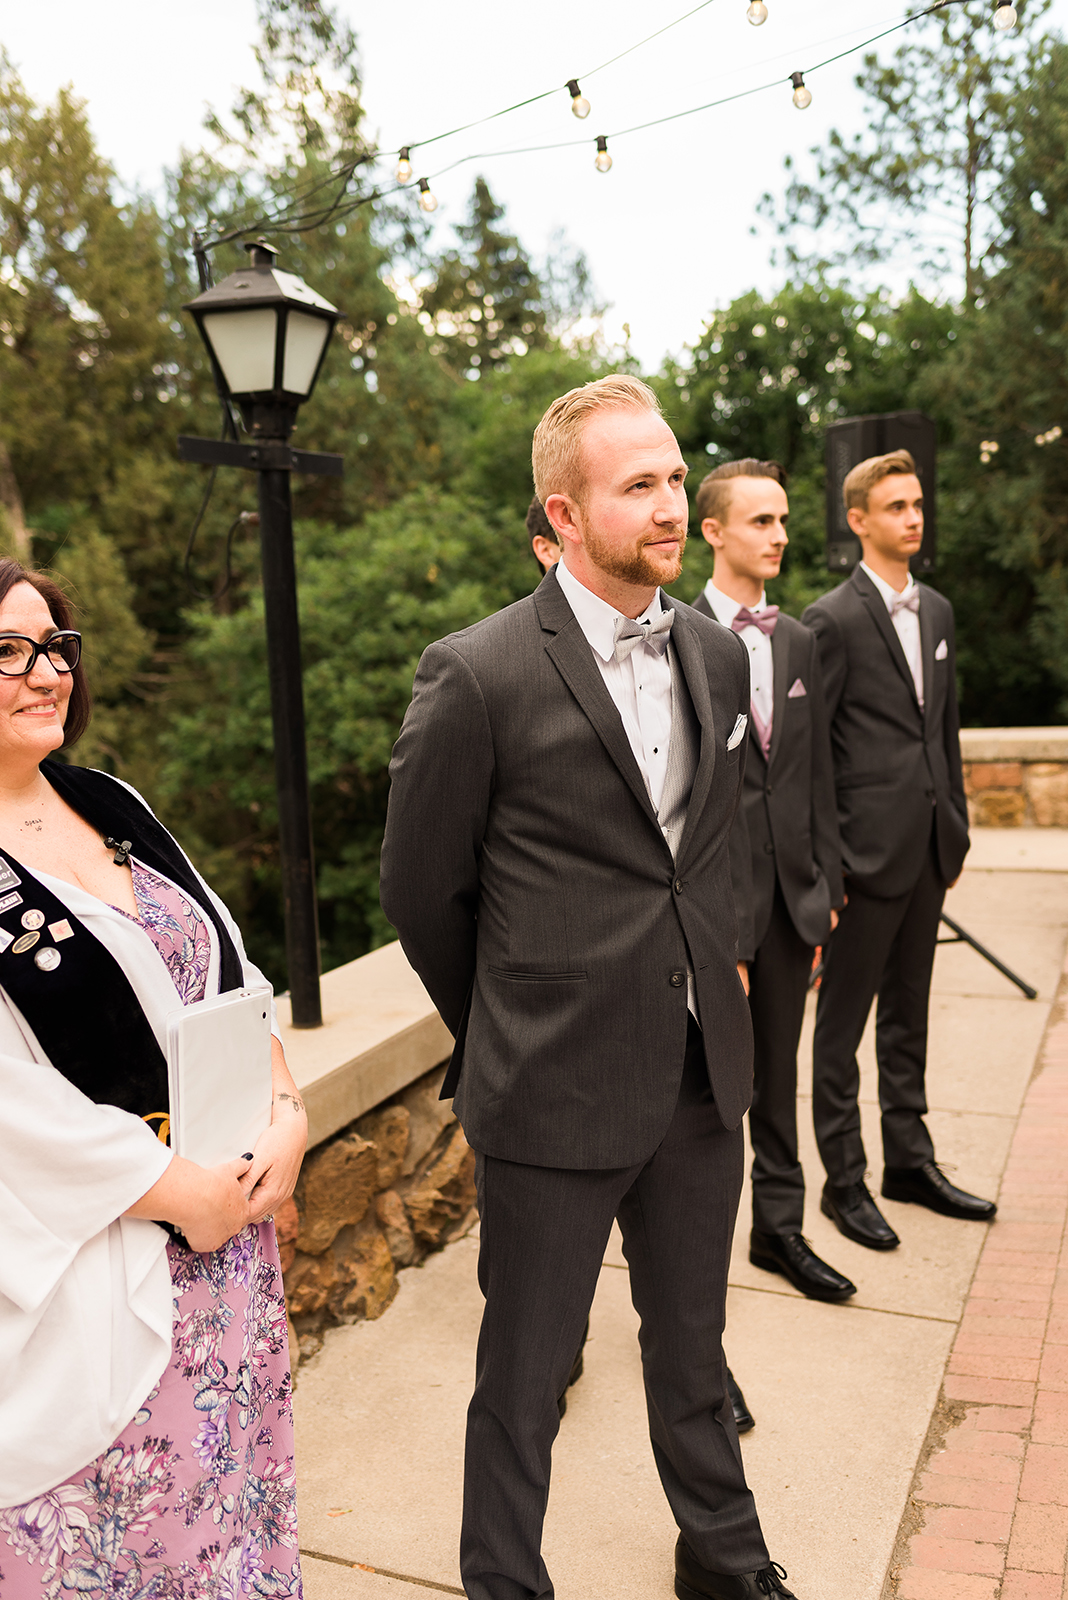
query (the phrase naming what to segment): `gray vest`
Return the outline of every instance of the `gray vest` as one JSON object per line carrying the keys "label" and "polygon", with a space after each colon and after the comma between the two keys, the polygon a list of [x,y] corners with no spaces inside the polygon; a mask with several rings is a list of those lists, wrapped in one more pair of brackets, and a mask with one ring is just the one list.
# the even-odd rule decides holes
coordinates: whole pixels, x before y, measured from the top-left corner
{"label": "gray vest", "polygon": [[673,859],[677,858],[699,759],[701,730],[675,649],[669,641],[668,656],[671,672],[672,719],[665,780],[658,816],[662,831],[671,851]]}

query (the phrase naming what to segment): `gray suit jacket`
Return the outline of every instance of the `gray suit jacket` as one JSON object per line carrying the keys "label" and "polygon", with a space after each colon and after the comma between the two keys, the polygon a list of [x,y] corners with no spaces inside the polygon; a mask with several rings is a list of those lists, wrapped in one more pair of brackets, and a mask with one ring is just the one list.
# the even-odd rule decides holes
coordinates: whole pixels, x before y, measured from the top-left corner
{"label": "gray suit jacket", "polygon": [[672,638],[701,728],[700,756],[677,860],[673,863],[621,720],[580,626],[551,570],[533,595],[425,650],[395,752],[381,875],[382,906],[457,1043],[446,1084],[470,1143],[486,1154],[529,1164],[590,1169],[628,1166],[648,1158],[664,1136],[676,1106],[687,1035],[687,966],[694,972],[708,1072],[721,1118],[729,1129],[739,1124],[751,1096],[751,1033],[747,1003],[736,972],[737,934],[727,844],[739,796],[744,740],[730,752],[725,746],[740,713],[748,713],[748,661],[739,640],[680,605]]}
{"label": "gray suit jacket", "polygon": [[[768,932],[778,879],[790,917],[801,939],[813,946],[824,943],[830,931],[830,910],[843,902],[841,843],[837,820],[830,741],[817,647],[813,634],[798,621],[780,612],[772,639],[773,693],[772,740],[766,760],[754,726],[750,724],[742,803],[734,829],[743,848],[732,850],[739,914],[741,959],[752,959]],[[713,615],[703,591],[692,608],[705,615]],[[748,854],[749,874],[740,857]]]}
{"label": "gray suit jacket", "polygon": [[889,899],[910,890],[918,879],[932,835],[932,818],[940,874],[947,884],[957,877],[969,847],[967,813],[961,763],[955,673],[955,638],[952,604],[936,591],[920,583],[920,629],[925,704],[921,710],[907,661],[885,604],[874,584],[858,566],[847,581],[808,608],[802,618],[818,639],[831,732],[838,810],[846,875],[872,896]]}

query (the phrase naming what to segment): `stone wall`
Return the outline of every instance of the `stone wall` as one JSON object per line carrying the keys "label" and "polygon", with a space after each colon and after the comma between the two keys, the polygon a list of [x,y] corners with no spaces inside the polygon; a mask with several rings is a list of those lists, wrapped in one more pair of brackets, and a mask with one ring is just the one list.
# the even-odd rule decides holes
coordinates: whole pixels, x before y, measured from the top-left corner
{"label": "stone wall", "polygon": [[961,742],[970,820],[973,826],[998,827],[1068,827],[1068,728],[971,729],[963,731]]}
{"label": "stone wall", "polygon": [[292,1330],[291,1340],[305,1359],[319,1349],[325,1327],[381,1315],[397,1294],[397,1269],[414,1265],[458,1235],[469,1223],[474,1205],[473,1156],[448,1103],[437,1099],[445,1068],[444,1063],[311,1149],[306,1158],[294,1197],[278,1210],[275,1218]]}

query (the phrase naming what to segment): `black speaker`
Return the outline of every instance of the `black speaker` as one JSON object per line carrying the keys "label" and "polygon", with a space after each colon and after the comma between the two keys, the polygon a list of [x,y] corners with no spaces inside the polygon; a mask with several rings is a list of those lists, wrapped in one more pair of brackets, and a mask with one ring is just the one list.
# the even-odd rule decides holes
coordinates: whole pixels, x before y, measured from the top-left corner
{"label": "black speaker", "polygon": [[917,577],[931,572],[935,563],[937,512],[936,460],[937,452],[936,423],[919,411],[903,411],[844,419],[829,425],[826,431],[826,497],[827,565],[832,572],[850,572],[861,558],[861,544],[848,525],[842,495],[843,483],[850,470],[863,460],[906,448],[915,460],[924,495],[924,532],[922,546],[909,564]]}

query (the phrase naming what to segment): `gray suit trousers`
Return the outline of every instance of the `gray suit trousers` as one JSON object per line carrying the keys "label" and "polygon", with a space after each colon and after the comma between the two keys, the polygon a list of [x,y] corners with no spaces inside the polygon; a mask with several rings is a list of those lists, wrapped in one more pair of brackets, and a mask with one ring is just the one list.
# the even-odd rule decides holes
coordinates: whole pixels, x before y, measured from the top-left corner
{"label": "gray suit trousers", "polygon": [[798,935],[777,882],[768,929],[749,967],[750,990],[749,999],[754,1031],[754,1093],[749,1115],[753,1156],[752,1179],[752,1226],[764,1233],[784,1235],[803,1231],[805,1181],[798,1153],[797,1110],[797,1056],[814,951]]}
{"label": "gray suit trousers", "polygon": [[946,886],[940,876],[933,840],[916,883],[908,892],[891,898],[877,898],[848,882],[848,902],[823,954],[825,963],[818,1004],[813,1053],[813,1113],[820,1154],[832,1185],[862,1182],[867,1167],[858,1101],[860,1078],[856,1055],[874,995],[878,994],[876,1041],[884,1164],[895,1167],[917,1167],[934,1158],[933,1142],[923,1119],[927,1109],[925,1083],[929,993],[938,928]]}
{"label": "gray suit trousers", "polygon": [[558,1408],[590,1307],[614,1217],[619,1220],[629,1267],[632,1299],[641,1320],[640,1336],[650,1431],[655,1461],[674,1516],[699,1561],[726,1574],[755,1571],[769,1562],[751,1492],[747,1489],[726,1385],[722,1338],[730,1246],[742,1179],[742,1132],[724,1130],[709,1087],[699,1032],[692,1020],[678,1103],[666,1136],[648,1161],[625,1169],[577,1170],[529,1166],[479,1154],[476,1167],[480,1220],[479,1280],[486,1302],[478,1346],[476,1385],[468,1413],[461,1560],[464,1587],[471,1600],[549,1600],[554,1591],[539,1550],[550,1479],[551,1448],[559,1426]]}

